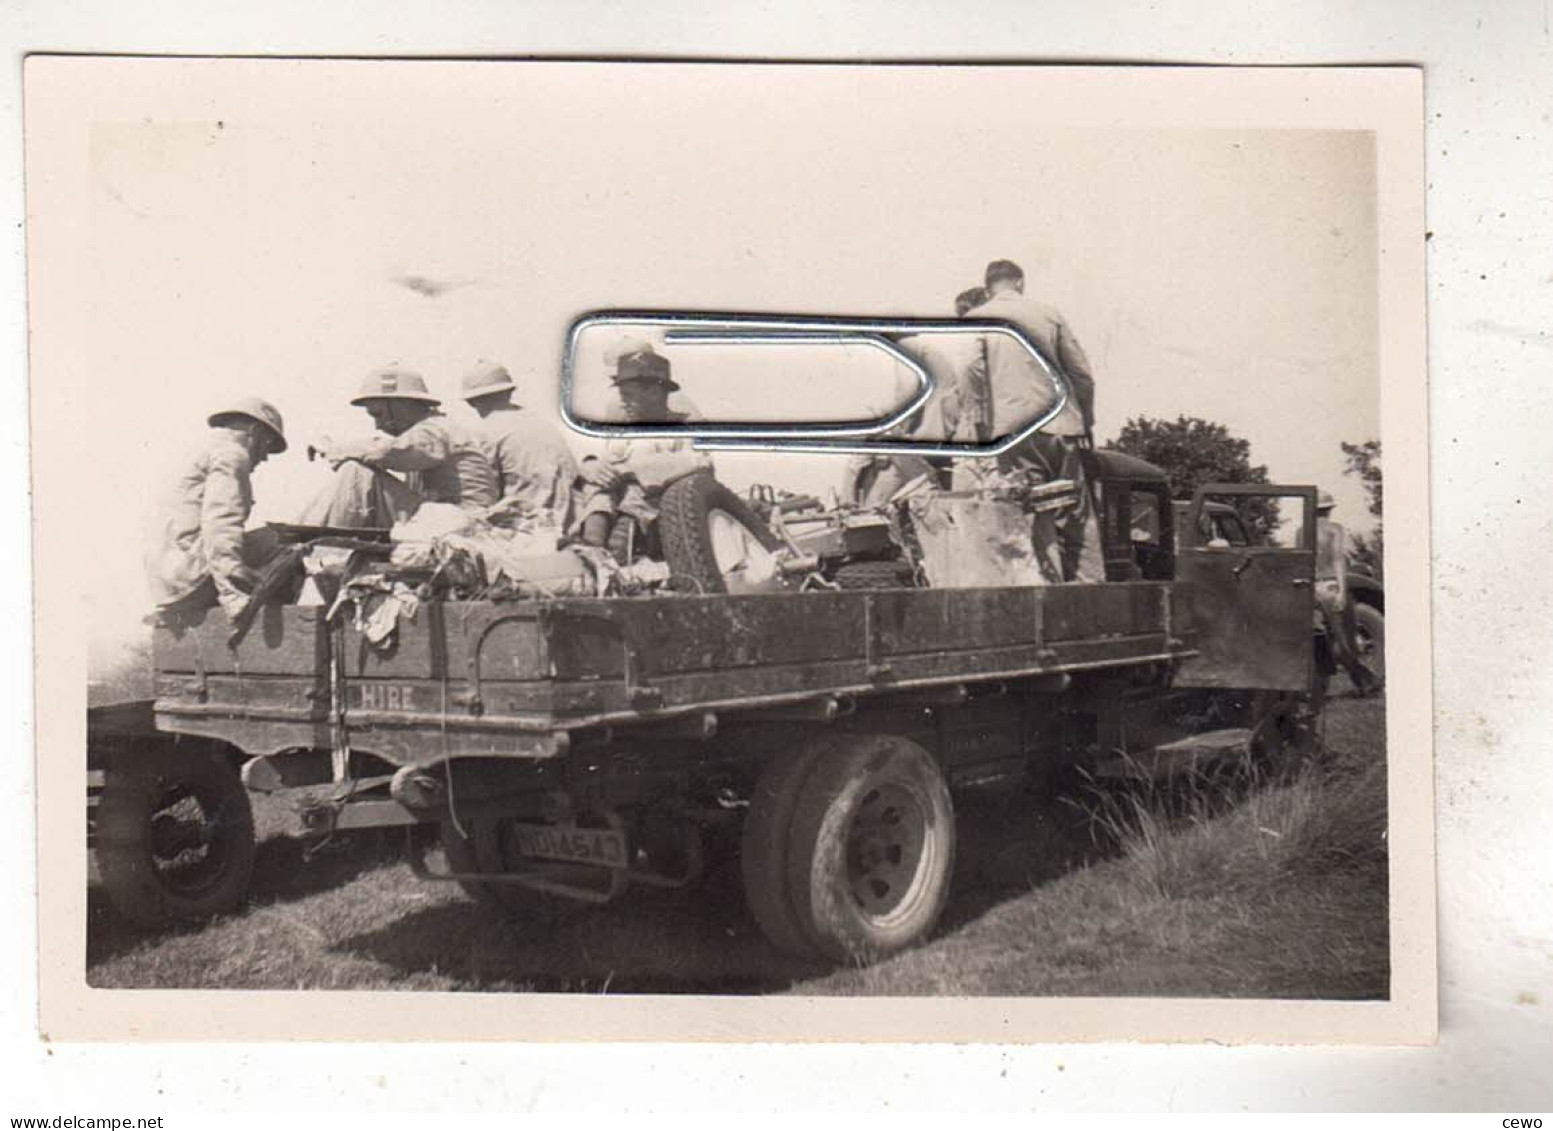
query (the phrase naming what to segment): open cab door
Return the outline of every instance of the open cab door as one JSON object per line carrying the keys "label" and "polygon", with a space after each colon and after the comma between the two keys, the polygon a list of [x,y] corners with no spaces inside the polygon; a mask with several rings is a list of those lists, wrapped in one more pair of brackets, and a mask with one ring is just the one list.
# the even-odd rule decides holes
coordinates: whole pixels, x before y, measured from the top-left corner
{"label": "open cab door", "polygon": [[[1189,583],[1186,596],[1196,634],[1197,655],[1182,662],[1175,679],[1176,686],[1308,692],[1313,686],[1315,657],[1313,629],[1317,488],[1267,485],[1209,485],[1196,493],[1184,521],[1178,524],[1177,580]],[[1244,513],[1247,503],[1257,499],[1278,500],[1281,520],[1271,537],[1236,544],[1222,535],[1212,512],[1224,510],[1226,504]]]}

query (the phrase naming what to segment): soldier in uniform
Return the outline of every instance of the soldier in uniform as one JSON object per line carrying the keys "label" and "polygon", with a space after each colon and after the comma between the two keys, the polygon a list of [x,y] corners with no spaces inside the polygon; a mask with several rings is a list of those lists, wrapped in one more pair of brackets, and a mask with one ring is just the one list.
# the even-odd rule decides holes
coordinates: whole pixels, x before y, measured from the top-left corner
{"label": "soldier in uniform", "polygon": [[1347,538],[1345,528],[1330,517],[1335,505],[1334,497],[1322,490],[1317,501],[1315,589],[1317,615],[1325,629],[1333,660],[1342,666],[1361,695],[1368,695],[1379,689],[1380,682],[1359,657],[1355,642],[1355,628],[1353,608],[1347,586]]}
{"label": "soldier in uniform", "polygon": [[[649,439],[610,439],[580,462],[581,491],[577,534],[586,545],[607,546],[619,561],[627,562],[636,547],[653,531],[657,516],[657,501],[666,486],[688,474],[712,467],[709,456],[695,450],[689,440],[680,436]],[[670,363],[646,342],[632,339],[619,344],[606,358],[622,415],[627,422],[680,422],[697,418],[693,407],[682,400],[678,409],[670,406],[670,394],[680,389],[672,378]]]}
{"label": "soldier in uniform", "polygon": [[[935,380],[935,392],[928,402],[898,429],[899,435],[914,436],[926,442],[978,442],[987,439],[990,423],[984,381],[978,386],[973,365],[981,345],[972,334],[918,334],[899,337],[894,344],[923,366]],[[931,469],[947,480],[949,460],[916,456],[859,454],[850,457],[843,471],[841,498],[854,505],[869,508],[884,504],[907,483]],[[880,416],[903,404],[916,390],[916,385],[902,369],[890,403],[873,406]],[[985,288],[978,287],[961,292],[955,299],[956,316],[962,317],[987,299]]]}
{"label": "soldier in uniform", "polygon": [[574,484],[578,473],[577,463],[555,428],[533,417],[513,401],[515,386],[508,371],[500,365],[482,363],[463,378],[463,398],[482,419],[482,431],[497,478],[498,499],[487,516],[494,525],[509,526],[535,517],[561,534],[567,530],[572,520]]}
{"label": "soldier in uniform", "polygon": [[209,416],[210,436],[187,464],[158,510],[149,545],[147,566],[157,618],[172,623],[218,604],[234,623],[242,617],[259,582],[258,570],[276,547],[258,533],[244,530],[254,503],[250,476],[270,455],[284,452],[288,448],[281,415],[268,401],[245,397]]}
{"label": "soldier in uniform", "polygon": [[474,430],[443,415],[419,373],[392,367],[367,376],[352,404],[366,409],[379,431],[371,437],[339,442],[325,436],[314,444],[315,453],[328,461],[335,474],[330,484],[305,510],[300,521],[308,525],[347,527],[383,527],[407,520],[426,502],[454,504],[470,512],[483,512],[497,502],[497,478],[484,441]]}
{"label": "soldier in uniform", "polygon": [[[1076,484],[1078,504],[1055,524],[1061,549],[1063,578],[1070,581],[1093,582],[1104,581],[1104,562],[1094,504],[1080,452],[1092,445],[1094,382],[1087,360],[1067,323],[1056,310],[1024,295],[1023,269],[1009,260],[997,260],[987,266],[985,277],[989,298],[965,317],[1005,320],[1022,329],[1049,362],[1065,376],[1072,395],[1058,416],[1027,441],[998,458],[1000,470],[1027,470],[1047,480],[1066,479]],[[1042,414],[1052,402],[1050,380],[1027,351],[1003,334],[988,334],[978,338],[979,349],[966,384],[972,388],[986,387],[990,410],[989,434],[998,437],[1014,434]]]}

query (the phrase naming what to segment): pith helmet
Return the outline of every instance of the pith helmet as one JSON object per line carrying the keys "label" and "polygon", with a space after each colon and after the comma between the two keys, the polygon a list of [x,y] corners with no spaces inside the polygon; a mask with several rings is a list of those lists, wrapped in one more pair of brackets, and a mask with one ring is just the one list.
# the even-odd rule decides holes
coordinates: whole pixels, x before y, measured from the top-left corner
{"label": "pith helmet", "polygon": [[274,451],[279,454],[288,448],[281,415],[275,407],[268,402],[256,397],[246,397],[236,401],[210,415],[209,423],[214,426],[223,417],[240,416],[256,422],[266,428],[272,436]]}
{"label": "pith helmet", "polygon": [[1327,491],[1319,491],[1316,507],[1316,511],[1329,510],[1335,508],[1335,502],[1333,496]]}
{"label": "pith helmet", "polygon": [[662,383],[670,392],[681,388],[672,378],[669,361],[654,351],[650,343],[631,342],[614,358],[614,371],[610,379],[617,386],[627,381],[638,380]]}
{"label": "pith helmet", "polygon": [[490,394],[514,390],[515,386],[508,370],[503,366],[493,363],[481,363],[462,378],[462,396],[465,402]]}
{"label": "pith helmet", "polygon": [[374,372],[364,379],[357,396],[350,403],[359,406],[370,400],[407,400],[436,405],[441,402],[429,394],[424,378],[419,374],[409,370],[390,367]]}

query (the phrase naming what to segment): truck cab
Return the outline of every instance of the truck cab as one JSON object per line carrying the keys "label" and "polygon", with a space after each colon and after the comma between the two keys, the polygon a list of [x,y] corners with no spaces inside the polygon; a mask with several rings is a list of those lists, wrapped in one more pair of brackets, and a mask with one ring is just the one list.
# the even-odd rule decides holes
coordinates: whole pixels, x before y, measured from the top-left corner
{"label": "truck cab", "polygon": [[[1177,685],[1274,689],[1291,693],[1308,691],[1316,680],[1311,634],[1314,554],[1305,548],[1315,544],[1315,488],[1260,484],[1212,484],[1198,491],[1191,500],[1173,500],[1164,470],[1141,459],[1116,452],[1091,452],[1091,473],[1098,486],[1100,516],[1108,582],[1151,580],[1184,582],[1197,631],[1197,657],[1185,662],[1175,676]],[[1292,546],[1280,546],[1267,539],[1254,539],[1236,503],[1255,498],[1280,499],[1296,530]]]}

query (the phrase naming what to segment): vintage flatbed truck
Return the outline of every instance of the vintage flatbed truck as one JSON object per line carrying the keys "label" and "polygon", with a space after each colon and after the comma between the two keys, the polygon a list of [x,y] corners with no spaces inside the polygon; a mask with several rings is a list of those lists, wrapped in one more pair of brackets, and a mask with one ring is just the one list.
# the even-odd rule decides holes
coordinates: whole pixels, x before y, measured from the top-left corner
{"label": "vintage flatbed truck", "polygon": [[[122,744],[103,795],[121,797],[113,845],[116,901],[141,900],[140,918],[224,909],[251,854],[252,829],[237,774],[251,791],[323,787],[313,818],[321,832],[388,825],[430,830],[443,859],[415,856],[419,875],[457,883],[488,908],[523,915],[559,898],[603,903],[633,885],[691,885],[722,845],[738,854],[749,905],[764,934],[788,952],[862,961],[906,947],[930,931],[947,897],[955,842],[955,792],[1016,776],[1042,780],[1073,766],[1159,770],[1217,752],[1273,752],[1309,731],[1303,706],[1312,683],[1312,553],[1273,546],[1198,545],[1197,500],[1177,548],[1171,499],[1160,470],[1120,454],[1094,453],[1109,578],[1103,583],[968,589],[900,588],[424,603],[385,652],[318,606],[268,605],[238,641],[219,615],[182,631],[156,630],[153,756],[143,768]],[[664,541],[720,567],[733,526],[770,545],[770,531],[710,475],[674,484],[663,504]],[[151,893],[193,837],[216,847],[194,887],[164,898]],[[1215,498],[1255,493],[1303,500],[1304,522],[1314,526],[1313,487],[1212,487]],[[192,835],[160,805],[194,795],[210,818]],[[193,786],[179,786],[171,735],[186,745]],[[1139,532],[1133,515],[1141,504],[1154,508],[1153,534]]]}

